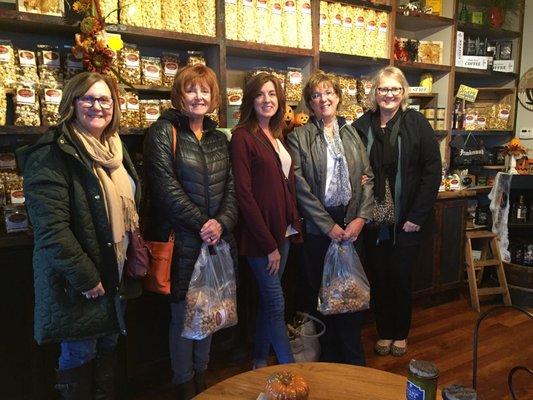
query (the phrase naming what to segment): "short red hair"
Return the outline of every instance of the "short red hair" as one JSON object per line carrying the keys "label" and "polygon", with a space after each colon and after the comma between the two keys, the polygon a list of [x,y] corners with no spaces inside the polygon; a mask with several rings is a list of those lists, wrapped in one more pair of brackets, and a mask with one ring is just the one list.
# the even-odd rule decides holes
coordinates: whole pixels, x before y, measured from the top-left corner
{"label": "short red hair", "polygon": [[174,81],[171,91],[171,100],[172,106],[182,112],[185,110],[184,98],[186,89],[188,86],[197,84],[209,86],[211,93],[211,104],[208,113],[210,113],[218,107],[220,99],[220,92],[216,75],[212,69],[202,64],[196,64],[181,68],[176,75]]}

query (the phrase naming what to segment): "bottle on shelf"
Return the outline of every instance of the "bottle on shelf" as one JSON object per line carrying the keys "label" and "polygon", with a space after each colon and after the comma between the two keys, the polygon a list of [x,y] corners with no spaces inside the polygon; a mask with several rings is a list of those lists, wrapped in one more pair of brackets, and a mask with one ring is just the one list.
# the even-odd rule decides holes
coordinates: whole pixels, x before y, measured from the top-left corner
{"label": "bottle on shelf", "polygon": [[516,213],[514,214],[515,218],[514,218],[517,223],[525,223],[527,219],[527,207],[524,195],[520,195],[519,198],[516,208]]}
{"label": "bottle on shelf", "polygon": [[463,100],[458,98],[455,101],[454,105],[453,116],[453,121],[452,128],[455,129],[462,129],[463,121]]}

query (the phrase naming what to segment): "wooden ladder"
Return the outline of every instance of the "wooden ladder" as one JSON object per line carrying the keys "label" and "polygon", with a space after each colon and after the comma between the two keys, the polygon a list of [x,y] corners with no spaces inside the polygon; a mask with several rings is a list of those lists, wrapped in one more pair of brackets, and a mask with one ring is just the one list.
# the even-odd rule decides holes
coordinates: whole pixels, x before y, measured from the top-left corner
{"label": "wooden ladder", "polygon": [[[469,286],[472,307],[480,312],[479,296],[486,295],[502,294],[504,305],[511,305],[511,300],[508,287],[500,254],[497,235],[489,231],[484,230],[466,231],[465,252],[466,264]],[[499,284],[498,286],[482,288],[478,287],[482,280],[484,267],[496,267]],[[473,239],[482,242],[481,255],[480,260],[474,261],[472,243]],[[488,258],[489,252],[489,248],[493,258]]]}

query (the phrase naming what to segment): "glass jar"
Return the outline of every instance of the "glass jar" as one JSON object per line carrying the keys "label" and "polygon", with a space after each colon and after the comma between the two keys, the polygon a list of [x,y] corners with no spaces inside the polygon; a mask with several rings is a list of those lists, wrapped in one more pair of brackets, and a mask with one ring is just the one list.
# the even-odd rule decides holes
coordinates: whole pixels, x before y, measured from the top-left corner
{"label": "glass jar", "polygon": [[429,400],[436,400],[437,386],[437,381],[439,372],[435,364],[431,362],[414,359],[410,361],[408,368],[408,373],[406,393],[406,400],[416,400],[420,399]]}
{"label": "glass jar", "polygon": [[475,390],[470,388],[467,388],[463,386],[454,384],[450,386],[446,387],[442,391],[442,396],[443,400],[477,400],[477,394]]}

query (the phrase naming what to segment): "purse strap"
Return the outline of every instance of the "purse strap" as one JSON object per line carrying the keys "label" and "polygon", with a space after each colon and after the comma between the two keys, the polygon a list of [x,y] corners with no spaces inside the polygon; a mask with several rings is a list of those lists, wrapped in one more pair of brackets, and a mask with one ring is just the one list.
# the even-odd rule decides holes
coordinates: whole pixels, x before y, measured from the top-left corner
{"label": "purse strap", "polygon": [[287,324],[287,328],[292,335],[310,338],[317,338],[321,336],[325,333],[326,329],[324,322],[308,313],[302,312],[298,312],[298,314],[311,320],[317,323],[320,327],[320,332],[317,333],[313,335],[309,335],[301,333],[299,329],[295,328],[290,324]]}
{"label": "purse strap", "polygon": [[[172,154],[174,157],[174,162],[176,157],[177,143],[177,131],[174,125],[171,122],[172,132],[172,141],[171,139]],[[171,230],[170,233],[169,237],[168,242],[174,242],[175,238],[175,234],[174,230]]]}

